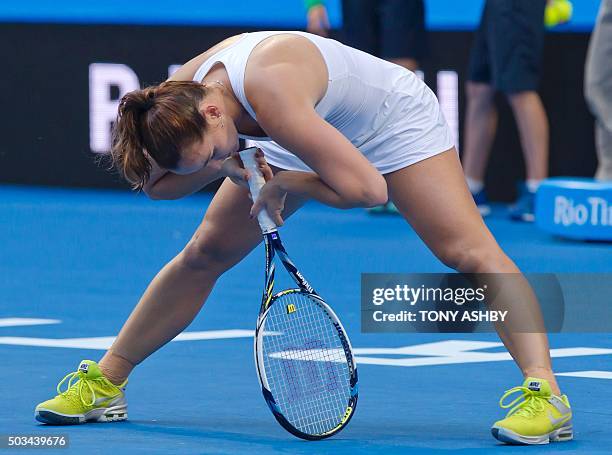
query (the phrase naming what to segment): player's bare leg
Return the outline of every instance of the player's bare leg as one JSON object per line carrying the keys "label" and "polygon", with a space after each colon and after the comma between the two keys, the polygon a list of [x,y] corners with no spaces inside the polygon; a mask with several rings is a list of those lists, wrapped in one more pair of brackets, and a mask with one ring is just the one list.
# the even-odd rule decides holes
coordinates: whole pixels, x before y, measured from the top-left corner
{"label": "player's bare leg", "polygon": [[[113,383],[121,383],[136,365],[172,339],[187,327],[197,315],[219,277],[243,258],[262,240],[261,232],[256,220],[250,220],[249,213],[252,203],[245,188],[240,187],[226,179],[210,204],[202,223],[184,249],[161,270],[149,285],[140,301],[121,330],[113,345],[99,363],[101,370]],[[302,200],[288,195],[283,215],[285,219],[302,205]]]}
{"label": "player's bare leg", "polygon": [[527,334],[513,328],[517,325],[507,324],[495,325],[500,337],[524,375],[545,379],[550,382],[553,393],[558,394],[559,390],[552,369],[547,336],[544,330],[539,307],[526,280],[520,275],[520,271],[501,249],[484,223],[467,188],[461,166],[455,148],[385,176],[391,198],[407,221],[411,224],[422,239],[443,263],[461,272],[470,273],[507,273],[522,279],[513,281],[513,286],[498,297],[499,304],[511,310],[518,302],[529,302],[520,310],[529,312],[533,324],[542,329]]}

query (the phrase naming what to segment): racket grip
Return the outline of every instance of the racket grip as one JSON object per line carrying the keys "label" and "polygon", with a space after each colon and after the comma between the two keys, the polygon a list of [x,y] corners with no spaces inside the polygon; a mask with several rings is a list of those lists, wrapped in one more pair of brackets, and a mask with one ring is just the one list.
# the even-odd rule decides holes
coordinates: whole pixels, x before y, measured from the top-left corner
{"label": "racket grip", "polygon": [[[257,151],[257,147],[251,147],[239,152],[240,157],[244,165],[245,169],[249,171],[250,177],[248,181],[250,191],[253,201],[256,201],[259,196],[260,190],[264,186],[265,182],[263,175],[257,165],[255,155]],[[262,231],[265,234],[272,232],[277,230],[277,226],[264,208],[258,214],[257,218]]]}

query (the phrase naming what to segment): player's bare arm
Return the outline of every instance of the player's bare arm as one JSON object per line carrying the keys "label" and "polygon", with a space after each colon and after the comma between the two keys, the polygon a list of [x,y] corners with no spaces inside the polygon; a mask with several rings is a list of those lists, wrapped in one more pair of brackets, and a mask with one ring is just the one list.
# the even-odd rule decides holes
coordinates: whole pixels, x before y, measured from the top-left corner
{"label": "player's bare arm", "polygon": [[[327,83],[327,72],[322,58],[316,49],[306,49],[301,52],[291,52],[288,40],[272,44],[274,52],[259,51],[259,55],[250,62],[246,74],[245,89],[256,113],[259,126],[276,142],[300,157],[315,173],[289,171],[279,172],[264,188],[254,208],[254,213],[270,202],[282,197],[285,192],[317,200],[328,205],[340,208],[369,207],[386,202],[388,196],[384,178],[353,145],[350,141],[317,114],[314,107],[324,94]],[[303,40],[293,37],[289,40]]]}

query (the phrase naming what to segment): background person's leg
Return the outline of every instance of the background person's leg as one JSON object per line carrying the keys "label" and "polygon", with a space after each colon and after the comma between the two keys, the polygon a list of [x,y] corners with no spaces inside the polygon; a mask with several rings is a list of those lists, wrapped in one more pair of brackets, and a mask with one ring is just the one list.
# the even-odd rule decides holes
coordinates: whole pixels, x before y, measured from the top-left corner
{"label": "background person's leg", "polygon": [[545,30],[544,15],[547,0],[489,0],[491,4],[491,29],[490,42],[494,84],[497,89],[507,95],[518,127],[526,168],[525,184],[520,185],[519,198],[510,211],[510,216],[515,220],[534,221],[535,193],[540,181],[548,176],[549,125],[545,110],[537,91],[540,81]]}
{"label": "background person's leg", "polygon": [[342,31],[345,44],[373,55],[378,55],[379,49],[378,9],[377,8],[378,0],[342,0],[342,6],[343,26]]}
{"label": "background person's leg", "polygon": [[421,62],[426,56],[428,51],[427,36],[425,26],[425,6],[423,0],[381,0],[379,3],[380,57],[397,64],[411,71],[416,71],[419,67]]}
{"label": "background person's leg", "polygon": [[518,128],[526,166],[526,181],[539,182],[548,176],[549,129],[549,125],[546,113],[540,97],[538,93],[534,91],[529,91],[508,95],[508,97]]}
{"label": "background person's leg", "polygon": [[601,122],[596,122],[596,148],[598,159],[598,167],[596,173],[595,178],[599,180],[608,181],[612,180],[612,131],[603,126]]}
{"label": "background person's leg", "polygon": [[[204,220],[184,249],[161,270],[149,285],[140,301],[124,325],[112,346],[99,363],[102,372],[113,382],[119,384],[127,378],[132,368],[184,330],[197,315],[217,280],[222,274],[241,260],[262,240],[262,234],[256,220],[249,219],[249,211],[252,204],[246,190],[226,179],[217,192],[204,216]],[[287,197],[285,210],[282,215],[286,218],[298,208],[302,203],[297,197]]]}
{"label": "background person's leg", "polygon": [[388,60],[413,72],[417,71],[418,70],[420,66],[419,62],[415,59],[411,58],[393,58]]}
{"label": "background person's leg", "polygon": [[[464,273],[510,274],[510,286],[503,285],[505,278],[501,274],[502,289],[496,300],[498,305],[510,310],[508,323],[495,325],[499,336],[525,376],[536,377],[549,380],[554,394],[560,394],[552,369],[548,343],[538,303],[529,285],[516,266],[500,248],[480,216],[465,182],[461,166],[455,148],[447,152],[437,155],[395,172],[385,175],[390,196],[402,214],[432,251],[445,265]],[[538,328],[530,333],[523,330],[527,327]]]}
{"label": "background person's leg", "polygon": [[593,114],[597,117],[596,128],[596,148],[599,162],[596,177],[601,180],[612,180],[612,0],[602,0],[597,22],[590,42],[585,71],[585,96]]}
{"label": "background person's leg", "polygon": [[[495,104],[495,90],[491,85],[468,81],[466,86],[467,104],[465,121],[464,142],[462,157],[462,162],[465,174],[467,178],[482,184],[484,180],[487,163],[496,133],[498,121],[498,113]],[[482,189],[472,185],[471,192],[475,193]]]}
{"label": "background person's leg", "polygon": [[466,96],[467,100],[464,129],[464,142],[462,152],[462,161],[468,186],[481,214],[486,216],[490,211],[484,188],[485,173],[493,142],[496,134],[498,119],[498,114],[494,99],[495,89],[492,83],[491,50],[489,45],[490,37],[490,0],[487,0],[483,9],[479,27],[475,34],[470,56],[468,71],[468,81],[466,85]]}

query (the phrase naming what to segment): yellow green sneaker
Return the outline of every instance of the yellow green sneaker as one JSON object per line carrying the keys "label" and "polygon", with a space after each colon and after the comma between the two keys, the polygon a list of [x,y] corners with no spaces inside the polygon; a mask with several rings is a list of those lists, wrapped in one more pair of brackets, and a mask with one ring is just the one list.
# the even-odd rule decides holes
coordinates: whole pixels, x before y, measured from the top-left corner
{"label": "yellow green sneaker", "polygon": [[[502,420],[496,422],[491,429],[493,436],[500,441],[511,444],[546,444],[553,442],[569,441],[573,439],[572,412],[568,398],[564,395],[559,397],[552,394],[550,386],[546,380],[531,377],[526,379],[523,385],[506,391],[500,400],[500,407],[505,408],[511,408],[506,417]],[[507,404],[503,403],[506,398],[519,391],[523,394]]]}
{"label": "yellow green sneaker", "polygon": [[[116,386],[103,376],[96,362],[89,360],[82,360],[77,371],[66,375],[57,386],[58,395],[54,398],[38,404],[35,409],[35,419],[43,423],[58,425],[67,425],[91,422],[109,422],[125,420],[128,418],[125,391],[127,380],[121,386]],[[66,391],[61,392],[61,387],[68,380]]]}

